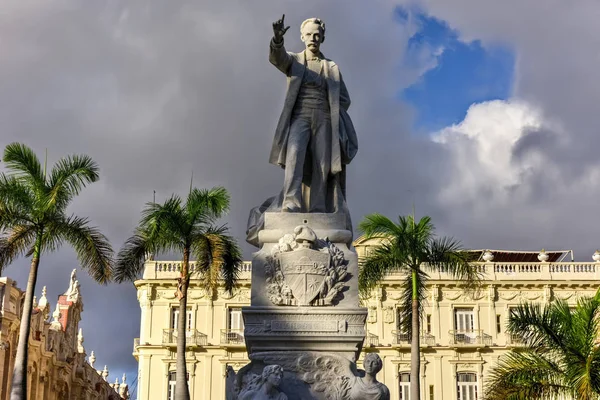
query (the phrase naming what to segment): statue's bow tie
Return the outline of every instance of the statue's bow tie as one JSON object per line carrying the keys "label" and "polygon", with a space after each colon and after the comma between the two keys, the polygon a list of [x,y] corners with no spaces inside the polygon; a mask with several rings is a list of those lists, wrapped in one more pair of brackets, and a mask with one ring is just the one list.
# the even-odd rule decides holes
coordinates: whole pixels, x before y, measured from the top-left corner
{"label": "statue's bow tie", "polygon": [[315,57],[311,57],[313,58],[308,58],[308,61],[316,61],[320,62],[321,60],[321,58]]}

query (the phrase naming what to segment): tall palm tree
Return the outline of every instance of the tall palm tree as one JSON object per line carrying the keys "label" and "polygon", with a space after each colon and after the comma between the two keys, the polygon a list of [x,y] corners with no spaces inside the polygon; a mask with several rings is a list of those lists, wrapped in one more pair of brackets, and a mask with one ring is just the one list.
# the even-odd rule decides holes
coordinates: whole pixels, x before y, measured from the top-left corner
{"label": "tall palm tree", "polygon": [[357,229],[367,238],[379,238],[381,243],[360,261],[359,288],[363,294],[367,294],[391,272],[402,272],[407,275],[403,285],[403,291],[401,311],[401,325],[411,336],[411,393],[410,398],[417,400],[421,398],[419,377],[420,365],[420,322],[429,272],[445,271],[452,275],[455,279],[464,281],[466,287],[471,288],[479,281],[480,277],[476,267],[470,261],[468,253],[464,252],[456,240],[446,237],[436,238],[434,234],[435,229],[430,217],[425,216],[416,223],[413,216],[399,216],[397,223],[378,213],[366,216]]}
{"label": "tall palm tree", "polygon": [[[179,317],[177,323],[177,347],[175,400],[189,400],[190,396],[187,381],[187,370],[185,358],[186,340],[186,326],[187,292],[192,274],[196,272],[201,284],[213,297],[222,280],[226,290],[231,292],[236,282],[241,262],[241,253],[234,239],[228,236],[226,226],[214,226],[216,220],[226,213],[229,207],[229,195],[224,188],[219,187],[209,190],[191,189],[185,203],[178,195],[173,195],[162,204],[148,203],[142,214],[142,218],[133,236],[128,239],[118,254],[115,270],[115,278],[118,282],[135,280],[142,271],[146,253],[156,254],[167,252],[176,252],[182,255],[182,264],[176,292],[179,302]],[[197,271],[190,270],[191,259],[196,259]]]}
{"label": "tall palm tree", "polygon": [[97,228],[89,226],[87,218],[66,214],[67,207],[72,200],[86,185],[99,179],[97,164],[90,157],[83,155],[74,155],[63,158],[56,163],[48,174],[32,150],[23,144],[13,143],[5,147],[3,158],[8,173],[0,173],[0,270],[8,265],[16,258],[23,255],[32,257],[21,319],[19,337],[12,381],[11,400],[25,400],[27,392],[26,368],[28,356],[27,352],[33,299],[41,255],[45,252],[56,251],[65,241],[74,248],[82,268],[86,269],[97,282],[104,284],[110,280],[112,269],[112,249],[107,239]]}
{"label": "tall palm tree", "polygon": [[557,300],[547,305],[525,303],[511,310],[506,332],[521,339],[525,347],[511,352],[499,360],[498,364],[492,369],[486,389],[485,398],[490,400],[545,399],[571,398],[585,400],[600,399],[600,344],[598,340],[600,333],[600,290],[595,296],[579,299],[575,308],[571,309],[565,301]]}

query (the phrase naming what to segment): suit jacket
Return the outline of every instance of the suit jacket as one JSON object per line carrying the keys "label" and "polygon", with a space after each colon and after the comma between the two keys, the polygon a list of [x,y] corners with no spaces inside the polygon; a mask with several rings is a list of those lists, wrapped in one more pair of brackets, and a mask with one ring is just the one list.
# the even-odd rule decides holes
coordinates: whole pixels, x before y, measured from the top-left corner
{"label": "suit jacket", "polygon": [[[347,113],[350,103],[349,95],[336,63],[331,60],[322,57],[325,61],[323,73],[328,85],[328,95],[331,117],[332,134],[331,155],[331,173],[336,174],[343,171],[343,164],[348,164],[354,157],[358,148],[357,137],[352,123]],[[278,44],[271,40],[270,47],[269,61],[287,76],[287,90],[283,109],[277,126],[270,156],[269,162],[276,165],[285,166],[286,160],[286,154],[292,113],[301,85],[306,66],[306,56],[305,51],[298,53],[287,52],[284,47],[283,42]]]}

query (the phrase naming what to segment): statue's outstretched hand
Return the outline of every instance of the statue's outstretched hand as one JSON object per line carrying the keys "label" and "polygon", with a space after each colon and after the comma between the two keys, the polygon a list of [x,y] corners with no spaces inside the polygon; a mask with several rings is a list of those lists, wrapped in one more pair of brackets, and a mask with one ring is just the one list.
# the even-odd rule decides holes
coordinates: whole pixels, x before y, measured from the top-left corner
{"label": "statue's outstretched hand", "polygon": [[290,27],[288,25],[286,28],[284,22],[285,14],[283,14],[281,19],[277,20],[278,21],[273,22],[273,30],[274,38],[275,42],[279,42],[278,43],[283,41],[283,37],[287,31]]}

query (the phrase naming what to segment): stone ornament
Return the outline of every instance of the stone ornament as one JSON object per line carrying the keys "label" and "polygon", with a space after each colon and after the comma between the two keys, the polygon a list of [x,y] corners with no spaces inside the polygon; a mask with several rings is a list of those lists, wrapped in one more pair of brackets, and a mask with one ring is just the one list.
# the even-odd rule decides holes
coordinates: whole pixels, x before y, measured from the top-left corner
{"label": "stone ornament", "polygon": [[272,249],[271,256],[267,257],[266,276],[268,296],[272,303],[276,305],[321,306],[333,305],[336,298],[346,287],[344,282],[348,279],[347,264],[343,252],[326,238],[322,240],[318,238],[312,229],[306,225],[300,225],[294,229],[294,234],[285,234]]}
{"label": "stone ornament", "polygon": [[[272,352],[257,355],[256,359],[249,364],[243,367],[236,373],[231,366],[227,366],[227,375],[228,387],[227,400],[253,400],[272,399],[283,400],[288,398],[281,390],[293,390],[297,397],[303,391],[297,392],[303,384],[309,385],[311,394],[315,396],[309,398],[335,400],[390,400],[389,389],[376,379],[376,374],[381,370],[383,363],[378,354],[374,353],[367,354],[363,362],[364,370],[357,370],[355,363],[342,356],[332,353],[311,352],[289,353]],[[255,367],[254,363],[275,363],[264,367],[261,375],[250,372]]]}
{"label": "stone ornament", "polygon": [[283,378],[283,368],[278,365],[269,365],[264,368],[262,374],[253,376],[248,383],[246,388],[241,391],[238,397],[239,400],[287,400],[288,398],[285,394],[280,392],[278,388]]}

